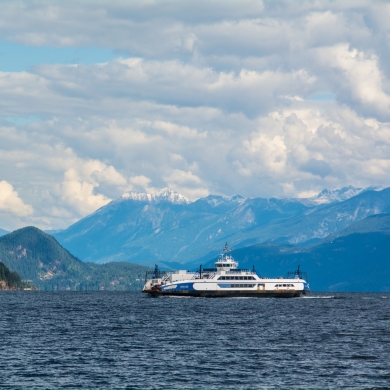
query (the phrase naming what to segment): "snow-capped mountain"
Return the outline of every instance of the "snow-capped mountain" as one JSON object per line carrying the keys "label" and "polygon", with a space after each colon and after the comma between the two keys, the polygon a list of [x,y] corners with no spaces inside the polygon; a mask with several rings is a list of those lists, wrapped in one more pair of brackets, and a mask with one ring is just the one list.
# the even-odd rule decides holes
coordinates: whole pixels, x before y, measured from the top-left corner
{"label": "snow-capped mountain", "polygon": [[300,199],[282,199],[246,198],[235,196],[230,198],[212,195],[193,202],[167,189],[153,195],[129,193],[110,203],[63,231],[54,235],[63,246],[82,260],[95,262],[126,261],[149,265],[177,262],[203,261],[217,255],[227,240],[233,248],[272,241],[282,243],[298,244],[321,239],[338,230],[346,228],[355,222],[373,214],[390,213],[390,188],[381,191],[365,190],[349,187],[339,190],[321,192],[317,198],[324,200],[318,204],[305,203]]}
{"label": "snow-capped mountain", "polygon": [[367,188],[359,188],[351,186],[347,186],[349,187],[344,187],[340,189],[331,190],[325,189],[315,196],[310,198],[302,199],[301,200],[304,204],[309,205],[321,205],[334,203],[343,201],[351,198],[358,195],[363,192],[371,190],[374,191],[378,191],[384,189],[381,187],[372,186]]}
{"label": "snow-capped mountain", "polygon": [[210,206],[217,207],[223,204],[232,203],[236,203],[238,204],[243,202],[247,199],[240,195],[236,195],[231,197],[226,197],[214,195],[210,195],[205,198],[202,199],[207,202]]}
{"label": "snow-capped mountain", "polygon": [[168,188],[165,188],[154,194],[132,192],[128,192],[122,195],[117,201],[129,200],[153,203],[168,202],[174,204],[188,204],[192,202],[189,199],[178,193]]}

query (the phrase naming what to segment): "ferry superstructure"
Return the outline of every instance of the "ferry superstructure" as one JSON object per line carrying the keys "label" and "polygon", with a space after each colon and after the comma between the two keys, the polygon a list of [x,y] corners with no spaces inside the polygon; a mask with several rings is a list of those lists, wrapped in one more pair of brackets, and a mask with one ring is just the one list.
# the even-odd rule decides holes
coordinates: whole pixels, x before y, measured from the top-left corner
{"label": "ferry superstructure", "polygon": [[201,265],[198,271],[192,272],[183,270],[175,271],[159,271],[157,264],[154,271],[147,272],[145,279],[145,283],[142,292],[155,296],[173,295],[178,296],[217,297],[280,297],[282,298],[299,297],[303,294],[307,294],[310,290],[306,273],[300,271],[300,266],[297,271],[289,272],[285,278],[267,278],[259,276],[255,270],[243,269],[238,269],[238,262],[234,260],[230,252],[231,250],[226,243],[223,252],[215,263],[215,268],[203,269]]}

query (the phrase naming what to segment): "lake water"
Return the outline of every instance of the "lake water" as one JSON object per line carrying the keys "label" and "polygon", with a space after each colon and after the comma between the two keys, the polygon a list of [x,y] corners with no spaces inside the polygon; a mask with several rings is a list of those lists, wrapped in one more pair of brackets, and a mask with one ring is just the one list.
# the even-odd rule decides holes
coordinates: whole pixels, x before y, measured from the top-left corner
{"label": "lake water", "polygon": [[311,293],[307,298],[284,299],[234,298],[213,299],[201,298],[152,298],[137,292],[0,292],[0,389],[11,389],[238,389],[390,389],[390,294]]}

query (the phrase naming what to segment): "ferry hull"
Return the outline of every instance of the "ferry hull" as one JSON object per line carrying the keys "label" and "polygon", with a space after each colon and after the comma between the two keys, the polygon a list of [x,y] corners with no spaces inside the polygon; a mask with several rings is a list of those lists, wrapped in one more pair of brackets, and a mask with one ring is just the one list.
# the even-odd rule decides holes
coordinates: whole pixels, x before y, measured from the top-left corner
{"label": "ferry hull", "polygon": [[200,266],[198,271],[193,272],[189,271],[181,270],[169,272],[161,272],[156,264],[154,271],[148,271],[145,277],[145,284],[142,291],[152,296],[177,296],[221,298],[226,297],[248,297],[271,298],[289,298],[298,297],[309,292],[310,290],[306,275],[306,280],[301,277],[306,274],[301,272],[299,265],[297,271],[289,272],[285,278],[280,277],[276,278],[261,277],[254,269],[239,269],[238,264],[229,253],[231,250],[226,242],[223,252],[215,263],[215,268],[204,268]]}
{"label": "ferry hull", "polygon": [[143,290],[143,292],[155,297],[160,296],[178,296],[201,297],[214,298],[245,297],[268,298],[289,298],[300,297],[301,295],[305,295],[307,291],[244,291],[197,291],[193,290],[169,291]]}

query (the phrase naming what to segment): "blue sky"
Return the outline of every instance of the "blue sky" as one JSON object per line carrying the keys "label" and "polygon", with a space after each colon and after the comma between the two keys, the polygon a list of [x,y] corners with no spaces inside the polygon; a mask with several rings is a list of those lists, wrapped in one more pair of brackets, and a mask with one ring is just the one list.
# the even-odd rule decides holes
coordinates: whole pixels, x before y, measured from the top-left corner
{"label": "blue sky", "polygon": [[361,187],[389,185],[390,159],[390,4],[384,1],[304,1],[279,0],[205,1],[159,0],[151,2],[99,1],[6,1],[1,2],[0,27],[0,227],[9,230],[28,225],[49,229],[64,228],[128,191],[153,192],[169,187],[192,200],[211,194],[230,196],[237,194],[247,197],[310,197],[325,188],[334,189],[350,185]]}
{"label": "blue sky", "polygon": [[44,64],[63,64],[67,65],[74,64],[84,64],[89,65],[97,63],[102,63],[114,60],[116,58],[120,57],[120,53],[108,48],[90,47],[61,47],[39,46],[30,46],[2,40],[0,43],[0,70],[4,72],[13,72],[30,71],[35,65]]}

